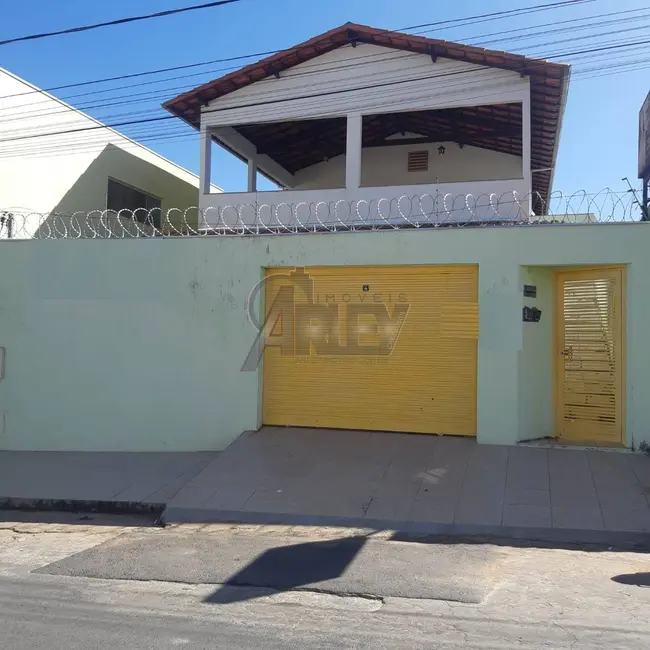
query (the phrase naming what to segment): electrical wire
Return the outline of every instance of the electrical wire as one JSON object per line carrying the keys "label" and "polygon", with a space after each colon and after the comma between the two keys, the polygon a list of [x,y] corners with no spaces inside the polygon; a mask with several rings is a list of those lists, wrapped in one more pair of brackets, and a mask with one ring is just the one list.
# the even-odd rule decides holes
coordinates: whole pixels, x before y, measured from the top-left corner
{"label": "electrical wire", "polygon": [[[218,107],[204,110],[203,114],[222,112],[228,110],[266,106],[307,99],[320,99],[326,96],[339,95],[343,93],[378,89],[413,82],[411,78],[385,82],[368,86],[361,86],[354,88],[341,88],[320,93],[265,100],[247,104],[241,104],[235,107]],[[56,132],[43,133],[0,139],[0,143],[21,140],[72,133],[80,133],[105,128],[115,128],[135,124],[151,123],[175,119],[176,115],[170,115],[123,121],[106,125],[98,124],[80,129],[64,130]],[[608,51],[620,48],[650,44],[650,39],[641,41],[614,45],[608,45],[565,53],[555,54],[546,59],[559,58]],[[468,70],[461,70],[427,77],[426,81],[433,77],[456,75],[463,73],[467,74]],[[537,66],[544,66],[544,61],[537,64],[527,65],[528,71]],[[491,69],[491,66],[478,66],[474,71]]]}
{"label": "electrical wire", "polygon": [[[469,36],[459,37],[463,43],[470,44],[478,39],[478,44],[493,43],[515,40],[534,38],[551,34],[589,29],[595,26],[601,27],[635,21],[643,18],[647,18],[650,14],[636,15],[628,15],[646,11],[646,7],[634,9],[617,11],[553,22],[526,27],[504,30],[479,36]],[[576,24],[603,18],[609,18],[615,16],[619,17],[612,20],[601,20],[583,25]],[[503,36],[503,38],[485,41],[481,39],[494,37],[495,36]],[[531,29],[543,29],[543,31],[531,31]],[[526,32],[523,34],[517,35],[518,32]],[[560,25],[568,25],[565,27],[557,27]],[[553,27],[549,31],[548,27]]]}
{"label": "electrical wire", "polygon": [[[251,58],[268,56],[292,49],[291,47],[207,61],[157,69],[123,75],[90,80],[40,89],[4,96],[5,100],[12,97],[59,90],[96,84],[186,69],[219,63],[232,62]],[[463,27],[467,21],[486,22],[490,19],[501,19],[524,14],[535,13],[552,9],[597,2],[599,0],[562,0],[554,2],[523,8],[494,12],[480,15],[403,27],[396,30],[384,30],[383,34],[392,31],[406,31],[423,27],[442,26],[446,28],[456,23],[461,23]]]}
{"label": "electrical wire", "polygon": [[[76,106],[74,108],[78,110],[85,110],[85,108],[95,108],[108,105],[115,105],[112,100],[124,98],[131,98],[138,95],[138,93],[128,93],[130,94],[99,99],[101,105],[97,106],[92,104]],[[78,97],[99,92],[111,92],[115,90],[121,90],[125,88],[137,87],[154,83],[160,83],[165,80],[158,80],[153,82],[145,82],[124,87],[120,86],[110,89],[105,89],[101,91],[94,91],[91,93],[85,93],[59,98],[55,98],[55,100],[65,102],[73,97]],[[337,69],[344,69],[353,68],[364,65],[368,65],[367,59],[376,59],[378,55],[376,53],[357,58],[364,60],[357,62],[351,63],[341,66],[337,66]],[[171,88],[157,89],[156,92],[165,92],[167,97],[169,93],[188,87],[184,85]],[[326,71],[300,72],[291,75],[295,77],[319,74],[322,72],[330,72],[333,70],[324,70]],[[330,66],[334,65],[331,63],[324,63],[307,64],[301,67],[308,68]],[[239,69],[239,66],[232,66],[211,71],[208,73],[215,73]],[[5,107],[5,110],[32,106],[35,104],[31,103]],[[31,111],[15,113],[16,116],[22,117],[31,113]],[[49,97],[41,103],[46,104],[50,104],[53,98]],[[414,58],[421,55],[415,53],[406,55]],[[392,59],[404,58],[403,54],[392,57]],[[48,111],[38,113],[41,115],[52,114]],[[145,91],[142,95],[149,95],[150,91]],[[266,79],[258,83],[267,83]],[[106,104],[105,101],[110,101],[110,104]],[[184,78],[184,75],[177,78]],[[197,73],[200,74],[209,74],[207,73]]]}
{"label": "electrical wire", "polygon": [[[164,132],[157,134],[155,132],[141,138],[141,141],[147,143],[146,145],[136,142],[127,142],[123,144],[114,145],[115,149],[106,149],[105,153],[112,153],[123,150],[130,151],[145,148],[151,143],[166,142],[186,142],[191,138],[186,134],[169,134]],[[56,150],[48,151],[39,150],[31,153],[29,152],[17,155],[0,155],[0,160],[14,158],[27,158],[34,156],[40,158],[56,158],[62,154]],[[97,146],[83,150],[76,149],[70,153],[79,154],[88,153],[97,151]],[[607,76],[611,72],[605,72],[600,76]],[[646,68],[650,67],[650,64],[644,67]],[[158,155],[155,151],[151,153]],[[283,152],[275,152],[275,154]]]}
{"label": "electrical wire", "polygon": [[[144,100],[138,98],[138,96],[146,96],[148,101],[154,101],[156,95],[152,95],[150,91],[139,93],[130,93],[126,95],[119,95],[108,98],[103,98],[97,101],[84,104],[73,107],[73,110],[91,110],[130,104],[141,104]],[[58,111],[53,111],[49,109],[29,111],[21,111],[3,115],[4,119],[0,119],[0,123],[10,121],[17,117],[23,121],[32,117],[41,117],[58,113],[64,115],[70,113],[70,107],[63,105],[62,109]],[[557,41],[553,41],[542,44],[530,45],[523,49],[538,48],[542,45],[556,44],[560,43],[588,38],[593,40],[601,36],[605,36],[609,39],[612,34],[622,32],[627,30],[620,30],[599,34],[590,34],[583,36]],[[101,120],[116,119],[119,117],[137,114],[143,114],[143,111],[128,112],[115,115],[103,116]],[[184,87],[171,87],[173,88],[157,89],[153,92],[160,93],[168,93],[179,90],[184,89]],[[303,71],[292,74],[292,77],[320,74],[321,71]],[[342,67],[347,68],[362,66],[368,63],[364,60],[348,64]],[[650,28],[650,25],[627,29],[636,30]],[[364,59],[377,57],[376,53],[359,58]],[[15,130],[21,132],[28,132],[29,128],[22,128]],[[272,81],[264,80],[257,84],[272,83]],[[18,109],[20,105],[12,107],[5,107],[5,111],[10,108]],[[127,101],[115,101],[125,97]],[[418,53],[405,56],[420,56]],[[332,65],[320,63],[318,67],[323,67],[323,65]],[[45,102],[50,104],[53,99],[49,99]],[[401,57],[399,55],[391,58],[396,59]],[[258,91],[263,95],[265,91]],[[399,53],[403,57],[405,53]],[[388,57],[383,60],[390,60]],[[327,69],[321,72],[328,72]],[[144,82],[147,83],[157,83],[155,82]],[[164,99],[164,94],[160,96]],[[489,41],[484,43],[488,45]]]}
{"label": "electrical wire", "polygon": [[[611,47],[606,47],[602,48],[592,48],[589,50],[585,50],[581,52],[574,52],[569,54],[578,55],[582,55],[591,53],[603,50],[609,50],[614,49]],[[635,43],[625,43],[624,46],[627,47],[639,47],[645,45],[649,41],[642,41]],[[148,123],[153,120],[140,120],[131,122],[134,124]],[[111,128],[111,126],[119,126],[117,125],[97,125],[97,129],[106,128]],[[331,93],[322,93],[316,96],[319,97],[329,94]],[[74,129],[68,132],[75,133],[79,131],[79,129]],[[38,137],[45,135],[57,135],[55,134],[38,134]],[[341,92],[351,91],[355,89],[346,89]],[[174,134],[167,134],[167,136],[176,137]],[[602,76],[604,76],[608,73],[606,71]],[[538,47],[541,45],[531,46],[534,47]],[[67,111],[71,110],[66,108],[66,112]],[[170,116],[168,117],[172,118],[175,116]],[[126,123],[118,125],[126,125]],[[626,65],[633,65],[630,63]],[[487,65],[486,68],[490,68]],[[618,45],[614,47],[619,47]],[[560,56],[559,54],[555,56]],[[371,88],[375,86],[370,86]],[[294,97],[290,99],[295,99]],[[275,101],[271,103],[276,103]],[[17,139],[22,139],[21,137]],[[143,132],[143,136],[145,135]],[[167,118],[167,116],[164,117]]]}
{"label": "electrical wire", "polygon": [[[136,112],[131,112],[131,114],[137,114],[148,113],[148,111],[134,111]],[[24,134],[25,134],[29,131],[24,129],[20,132]],[[31,129],[34,130],[41,130],[39,129]],[[449,73],[447,73],[447,76],[449,76]],[[422,66],[425,67],[429,67],[427,66]],[[123,115],[127,115],[126,113]]]}
{"label": "electrical wire", "polygon": [[[153,130],[155,131],[140,132],[138,136],[132,137],[139,137],[143,140],[152,141],[189,139],[194,137],[195,133],[187,134],[179,134]],[[609,62],[599,67],[588,69],[584,73],[591,73],[601,71],[603,72],[602,77],[612,72],[613,65]],[[48,151],[41,144],[32,149],[33,153],[40,156]],[[61,147],[59,142],[48,149],[55,155],[59,155]],[[14,157],[20,151],[2,152],[9,155],[1,155],[0,158]],[[466,98],[471,100],[491,95],[492,91],[480,95],[476,95]],[[86,144],[88,150],[96,149],[98,143],[90,142]],[[83,147],[76,146],[74,150],[80,153],[84,151]],[[628,66],[636,63],[633,61],[622,64]],[[456,85],[466,85],[466,81],[460,81]],[[139,146],[137,142],[132,142],[131,145],[135,147]],[[649,63],[649,58],[641,61],[643,63]],[[28,151],[22,151],[23,155],[29,153]],[[639,69],[642,69],[649,66],[645,65]],[[119,148],[125,148],[121,144]]]}
{"label": "electrical wire", "polygon": [[[150,101],[154,98],[149,91],[142,93],[130,93],[129,95],[115,96],[108,98],[104,98],[95,103],[90,103],[73,107],[76,110],[92,110],[110,106],[113,107],[118,105],[143,103],[140,99],[133,99],[139,95],[146,95]],[[20,117],[21,121],[33,115],[35,117],[58,113],[65,114],[71,110],[65,105],[61,111],[52,111],[49,109],[16,112],[3,115],[3,117],[7,118]],[[122,87],[117,87],[112,89],[102,89],[98,91],[92,91],[89,93],[81,93],[63,98],[66,99],[77,96],[82,96],[97,93],[112,92]],[[579,39],[589,38],[593,39],[602,36],[608,36],[613,32],[609,32],[605,34],[594,34],[568,39],[572,42]],[[159,93],[176,91],[185,89],[182,87],[172,87],[174,88],[158,89],[154,91]],[[126,88],[163,82],[160,80],[154,81],[143,82],[124,87]],[[304,71],[291,74],[293,77],[316,74],[316,72]],[[646,14],[638,17],[620,19],[618,22],[625,22],[630,20],[644,18],[650,16],[650,14]],[[618,13],[627,14],[631,11],[640,11],[638,10],[628,10],[621,12],[614,12],[607,14],[602,14],[602,16],[612,16]],[[578,29],[592,28],[601,25],[598,23],[592,23],[592,24],[580,26]],[[5,107],[4,110],[15,109],[25,106],[31,106],[32,104]],[[233,68],[222,68],[223,69],[208,71],[212,73],[226,71]],[[565,31],[570,28],[563,28],[558,30],[547,30],[546,34],[552,33],[556,31]],[[344,67],[354,67],[358,65],[365,65],[363,61],[360,64],[355,62]],[[174,78],[183,78],[189,76],[196,76],[204,73],[195,73],[192,75],[182,75]],[[646,25],[629,29],[638,30],[646,28]],[[113,119],[113,116],[103,116],[102,120]],[[480,45],[489,45],[492,41],[483,41]],[[380,55],[373,54],[362,58],[373,58]],[[539,47],[541,45],[533,45],[523,49],[527,49]],[[49,104],[53,101],[49,98],[42,103]],[[127,101],[121,102],[115,100],[127,97]],[[314,64],[314,67],[321,67],[328,64]],[[303,64],[300,68],[305,68],[310,67],[309,64]],[[555,41],[550,44],[556,44],[567,41]],[[608,21],[603,24],[610,24],[618,21]],[[587,18],[573,19],[579,21],[587,20]],[[562,21],[565,23],[574,21]],[[525,33],[523,37],[529,37]],[[470,37],[472,39],[481,37]]]}
{"label": "electrical wire", "polygon": [[159,18],[199,10],[240,2],[242,0],[220,0],[197,5],[163,11],[150,14],[122,18],[95,24],[75,27],[57,31],[34,34],[2,40],[0,40],[0,46],[8,45],[13,43],[36,40],[56,36],[83,32],[97,29],[140,21]]}

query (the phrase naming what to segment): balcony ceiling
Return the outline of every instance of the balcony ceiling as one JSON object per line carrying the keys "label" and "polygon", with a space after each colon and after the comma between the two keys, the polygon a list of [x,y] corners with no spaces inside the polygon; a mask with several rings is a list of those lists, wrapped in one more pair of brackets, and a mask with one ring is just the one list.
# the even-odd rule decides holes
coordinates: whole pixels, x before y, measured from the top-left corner
{"label": "balcony ceiling", "polygon": [[[364,116],[363,120],[362,143],[364,148],[372,147],[450,141],[518,156],[522,156],[522,113],[520,104],[500,104],[496,105]],[[242,126],[237,128],[238,132],[255,145],[259,154],[266,154],[291,173],[346,153],[346,118],[330,118],[321,120],[298,121]]]}

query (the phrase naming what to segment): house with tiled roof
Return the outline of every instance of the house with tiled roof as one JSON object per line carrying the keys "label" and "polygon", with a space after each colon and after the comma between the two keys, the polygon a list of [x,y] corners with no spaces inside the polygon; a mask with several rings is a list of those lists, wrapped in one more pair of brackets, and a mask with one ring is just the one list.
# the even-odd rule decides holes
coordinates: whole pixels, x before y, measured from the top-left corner
{"label": "house with tiled roof", "polygon": [[[164,104],[165,108],[202,132],[200,204],[206,225],[325,226],[356,219],[364,223],[406,221],[413,223],[493,219],[523,219],[544,213],[551,190],[569,78],[569,66],[518,55],[348,23],[184,93]],[[248,164],[247,192],[215,194],[210,191],[211,147],[217,143]],[[258,172],[275,183],[277,191],[258,192]]]}

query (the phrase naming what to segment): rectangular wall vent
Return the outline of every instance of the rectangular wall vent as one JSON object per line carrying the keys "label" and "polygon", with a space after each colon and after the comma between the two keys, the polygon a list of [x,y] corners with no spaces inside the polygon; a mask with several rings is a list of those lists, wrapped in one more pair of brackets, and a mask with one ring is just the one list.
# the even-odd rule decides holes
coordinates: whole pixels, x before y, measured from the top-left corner
{"label": "rectangular wall vent", "polygon": [[408,172],[428,171],[429,155],[429,150],[423,150],[421,151],[412,151],[408,153]]}

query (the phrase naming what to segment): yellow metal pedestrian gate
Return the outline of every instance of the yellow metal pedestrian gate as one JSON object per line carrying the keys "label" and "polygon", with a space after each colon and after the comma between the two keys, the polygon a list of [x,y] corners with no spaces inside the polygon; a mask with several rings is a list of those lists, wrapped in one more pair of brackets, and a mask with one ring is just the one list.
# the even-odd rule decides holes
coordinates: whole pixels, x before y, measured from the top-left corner
{"label": "yellow metal pedestrian gate", "polygon": [[476,436],[478,307],[478,274],[476,266],[384,266],[380,267],[314,267],[303,269],[269,269],[266,276],[263,378],[263,423],[276,425],[413,432]]}
{"label": "yellow metal pedestrian gate", "polygon": [[564,440],[609,445],[623,444],[623,422],[624,320],[623,316],[624,268],[569,271],[558,273],[556,290],[557,302],[556,368],[557,372],[557,436]]}

